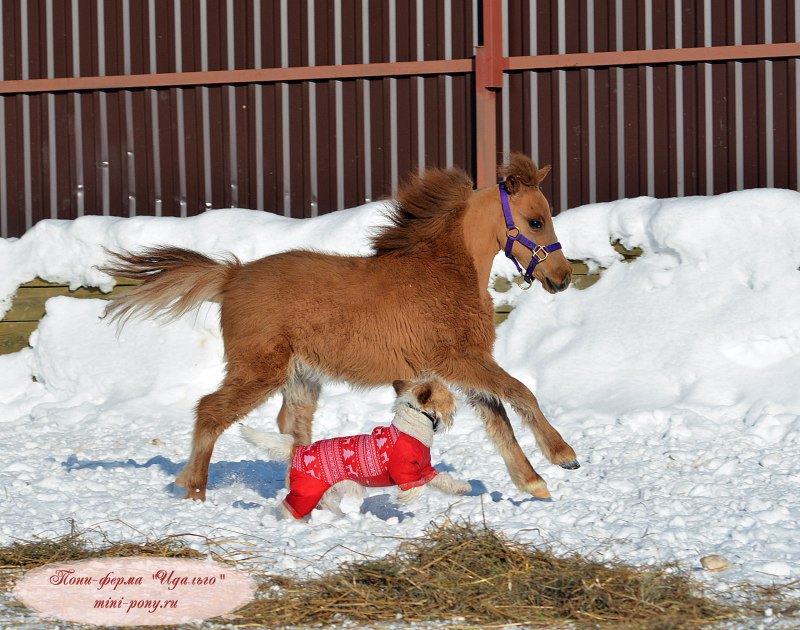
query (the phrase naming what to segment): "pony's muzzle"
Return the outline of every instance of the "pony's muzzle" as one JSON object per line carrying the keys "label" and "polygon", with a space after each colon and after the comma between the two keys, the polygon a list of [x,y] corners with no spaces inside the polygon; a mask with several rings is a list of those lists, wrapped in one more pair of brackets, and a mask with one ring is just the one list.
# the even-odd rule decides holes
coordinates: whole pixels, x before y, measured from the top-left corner
{"label": "pony's muzzle", "polygon": [[550,277],[546,277],[545,281],[547,286],[551,293],[555,293],[560,292],[564,290],[570,285],[571,281],[571,273],[567,273],[564,277],[560,283],[555,283]]}

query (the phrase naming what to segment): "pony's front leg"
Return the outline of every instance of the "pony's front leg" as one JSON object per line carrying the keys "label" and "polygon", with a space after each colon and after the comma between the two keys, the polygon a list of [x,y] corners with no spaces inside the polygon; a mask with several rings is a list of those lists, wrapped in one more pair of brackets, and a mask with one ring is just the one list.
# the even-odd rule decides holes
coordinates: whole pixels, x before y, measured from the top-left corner
{"label": "pony's front leg", "polygon": [[441,377],[473,393],[471,401],[486,424],[488,433],[498,445],[516,485],[529,491],[538,496],[533,490],[546,486],[530,465],[518,445],[500,400],[508,401],[526,424],[531,428],[541,450],[551,462],[567,469],[574,469],[579,467],[575,452],[548,421],[542,412],[534,395],[526,386],[506,372],[489,356],[460,356],[441,369]]}
{"label": "pony's front leg", "polygon": [[494,443],[504,461],[513,482],[518,489],[540,498],[547,498],[551,496],[545,482],[531,465],[518,443],[502,403],[493,396],[473,391],[467,391],[469,401],[485,424],[487,434]]}

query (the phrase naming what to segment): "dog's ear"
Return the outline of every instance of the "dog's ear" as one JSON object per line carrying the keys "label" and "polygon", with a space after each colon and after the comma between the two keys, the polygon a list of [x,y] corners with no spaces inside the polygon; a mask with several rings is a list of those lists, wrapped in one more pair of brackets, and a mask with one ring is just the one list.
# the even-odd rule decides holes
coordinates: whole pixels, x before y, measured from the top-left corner
{"label": "dog's ear", "polygon": [[396,395],[399,396],[403,393],[409,389],[410,383],[405,380],[400,379],[393,381],[392,386],[394,390]]}
{"label": "dog's ear", "polygon": [[432,389],[430,383],[425,383],[418,389],[414,392],[419,403],[423,405],[427,404],[430,399],[432,395]]}

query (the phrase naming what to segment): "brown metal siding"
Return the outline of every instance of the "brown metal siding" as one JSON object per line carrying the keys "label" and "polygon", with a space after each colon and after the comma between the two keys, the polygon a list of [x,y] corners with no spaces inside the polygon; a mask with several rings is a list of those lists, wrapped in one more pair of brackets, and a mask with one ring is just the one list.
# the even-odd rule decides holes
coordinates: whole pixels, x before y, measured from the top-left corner
{"label": "brown metal siding", "polygon": [[[631,66],[620,69],[553,70],[512,73],[509,83],[509,122],[501,119],[497,137],[502,137],[504,125],[510,126],[510,150],[523,150],[554,166],[553,176],[545,188],[557,210],[589,202],[651,194],[658,197],[715,193],[756,186],[797,187],[796,60],[684,63],[678,72],[676,65]],[[793,42],[796,2],[773,0],[771,15],[765,20],[763,3],[741,2],[741,30],[737,34],[736,3],[731,0],[711,0],[711,20],[707,30],[704,0],[683,1],[676,16],[674,2],[624,2],[620,17],[616,0],[567,0],[560,18],[558,0],[536,2],[535,51],[540,54],[595,52],[705,46],[708,39],[713,46]],[[530,6],[517,0],[507,0],[510,14],[508,41],[510,55],[531,55]],[[538,89],[537,115],[533,115],[529,96],[531,80]],[[590,170],[590,123],[594,129],[594,184]],[[617,106],[617,75],[622,73],[622,111]],[[741,70],[741,106],[737,109],[737,65]],[[523,121],[534,119],[534,144]],[[622,128],[622,164],[618,160],[619,124]],[[617,23],[622,19],[621,47],[617,46]],[[564,20],[564,41],[559,41],[559,19]],[[594,108],[588,108],[592,80]],[[737,118],[742,135],[740,148],[737,136]],[[743,170],[742,182],[738,182],[738,169]]]}
{"label": "brown metal siding", "polygon": [[[782,129],[787,131],[792,129],[794,122],[789,119],[789,101],[788,97],[790,62],[783,60],[773,62],[773,85],[774,123],[775,129]],[[789,133],[776,133],[774,137],[774,156],[785,156],[784,159],[776,159],[774,166],[774,179],[773,186],[781,188],[789,188],[791,179],[790,174],[791,157],[789,138]]]}
{"label": "brown metal siding", "polygon": [[9,235],[20,234],[26,230],[24,211],[24,192],[22,188],[24,179],[23,162],[21,158],[23,145],[21,112],[23,96],[4,97],[5,113],[5,122],[7,183],[6,200],[9,211],[7,220]]}
{"label": "brown metal siding", "polygon": [[[523,152],[538,156],[539,165],[552,164],[554,155],[558,155],[558,104],[556,100],[558,93],[558,87],[555,72],[542,72],[540,73],[532,73],[538,86],[537,96],[538,122],[534,123],[537,130],[538,145],[534,151],[525,146],[526,140],[522,137],[522,145],[518,148]],[[556,212],[560,210],[560,203],[555,196],[558,189],[554,173],[551,173],[542,186],[543,192],[550,200]],[[516,135],[512,134],[512,141]]]}
{"label": "brown metal siding", "polygon": [[798,102],[798,93],[800,93],[800,82],[797,80],[800,75],[800,62],[796,59],[789,62],[790,92],[788,112],[789,128],[793,130],[789,135],[790,142],[789,165],[790,173],[789,177],[790,187],[795,190],[800,190],[800,136],[800,125],[797,120],[797,114],[800,110],[800,102]]}

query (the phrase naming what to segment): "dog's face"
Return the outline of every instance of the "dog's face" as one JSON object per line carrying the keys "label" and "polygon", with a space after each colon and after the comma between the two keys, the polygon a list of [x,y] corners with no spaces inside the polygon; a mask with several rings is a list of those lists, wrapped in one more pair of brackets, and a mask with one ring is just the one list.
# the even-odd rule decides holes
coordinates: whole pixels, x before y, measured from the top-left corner
{"label": "dog's face", "polygon": [[411,381],[399,380],[393,382],[393,387],[398,397],[396,404],[407,404],[420,410],[430,417],[438,419],[434,424],[435,433],[441,432],[452,427],[456,404],[453,394],[445,384],[435,377],[426,377]]}

